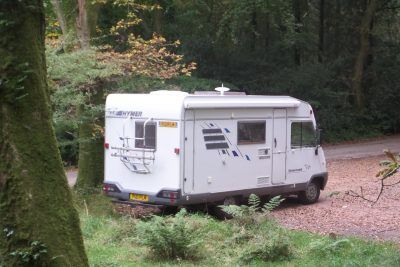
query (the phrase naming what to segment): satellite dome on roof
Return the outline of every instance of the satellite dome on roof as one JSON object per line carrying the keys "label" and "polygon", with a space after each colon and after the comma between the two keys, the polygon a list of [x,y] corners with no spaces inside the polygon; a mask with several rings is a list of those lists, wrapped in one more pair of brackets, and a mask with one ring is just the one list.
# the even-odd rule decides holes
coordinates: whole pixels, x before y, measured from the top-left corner
{"label": "satellite dome on roof", "polygon": [[220,92],[220,95],[224,95],[224,92],[226,92],[230,91],[230,89],[226,87],[223,86],[223,83],[221,87],[219,87],[215,88],[215,91]]}

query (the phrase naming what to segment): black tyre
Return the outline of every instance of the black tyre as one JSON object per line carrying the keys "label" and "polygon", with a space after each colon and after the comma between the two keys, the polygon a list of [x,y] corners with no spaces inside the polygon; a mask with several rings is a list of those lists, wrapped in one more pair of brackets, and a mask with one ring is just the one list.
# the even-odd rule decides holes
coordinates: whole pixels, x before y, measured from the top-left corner
{"label": "black tyre", "polygon": [[319,198],[320,194],[320,186],[318,182],[312,181],[307,185],[307,188],[303,191],[301,191],[298,195],[299,199],[301,200],[303,204],[311,204],[317,202]]}

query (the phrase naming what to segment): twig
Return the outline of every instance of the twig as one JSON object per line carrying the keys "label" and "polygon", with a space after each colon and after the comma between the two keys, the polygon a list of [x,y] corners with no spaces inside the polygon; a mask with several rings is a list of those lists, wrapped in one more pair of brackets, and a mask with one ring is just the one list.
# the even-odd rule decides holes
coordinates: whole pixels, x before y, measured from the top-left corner
{"label": "twig", "polygon": [[88,206],[87,205],[86,200],[82,201],[84,202],[85,212],[86,212],[86,216],[89,216]]}

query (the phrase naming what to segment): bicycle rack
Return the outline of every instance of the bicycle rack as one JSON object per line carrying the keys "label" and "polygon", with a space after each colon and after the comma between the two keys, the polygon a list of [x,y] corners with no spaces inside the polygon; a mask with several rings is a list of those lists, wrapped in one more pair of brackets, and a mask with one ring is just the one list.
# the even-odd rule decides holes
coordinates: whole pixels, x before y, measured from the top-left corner
{"label": "bicycle rack", "polygon": [[[141,148],[136,148],[135,146],[136,140],[143,140],[143,146],[146,147],[146,125],[154,119],[150,118],[144,122],[143,127],[143,137],[130,137],[125,135],[125,121],[123,125],[123,136],[119,138],[122,142],[122,147],[112,146],[110,148],[117,151],[110,155],[114,157],[119,157],[124,164],[130,171],[138,173],[145,174],[151,173],[149,166],[154,163],[155,159],[155,149]],[[127,119],[132,119],[132,117],[128,117]],[[133,142],[133,145],[130,144]]]}

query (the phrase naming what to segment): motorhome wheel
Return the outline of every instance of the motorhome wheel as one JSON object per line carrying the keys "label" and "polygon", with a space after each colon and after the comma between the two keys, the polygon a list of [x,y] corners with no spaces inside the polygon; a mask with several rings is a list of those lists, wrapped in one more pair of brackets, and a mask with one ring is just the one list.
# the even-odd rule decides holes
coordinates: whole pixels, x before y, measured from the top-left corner
{"label": "motorhome wheel", "polygon": [[317,202],[319,198],[320,192],[320,187],[318,183],[314,181],[311,181],[308,185],[305,191],[300,192],[298,196],[301,201],[305,204],[311,204]]}

